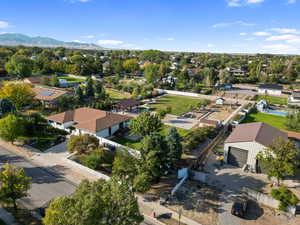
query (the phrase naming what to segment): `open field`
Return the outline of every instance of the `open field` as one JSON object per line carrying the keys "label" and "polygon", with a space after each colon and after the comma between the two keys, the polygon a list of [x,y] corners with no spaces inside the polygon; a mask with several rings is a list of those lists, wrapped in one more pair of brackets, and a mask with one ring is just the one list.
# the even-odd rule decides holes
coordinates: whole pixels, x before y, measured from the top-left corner
{"label": "open field", "polygon": [[106,93],[108,93],[110,97],[110,98],[118,100],[122,99],[129,98],[131,97],[129,93],[125,93],[117,90],[111,89],[106,88],[105,91],[106,89]]}
{"label": "open field", "polygon": [[274,115],[263,113],[257,112],[259,113],[251,113],[247,115],[245,119],[242,123],[259,122],[263,122],[269,125],[282,130],[287,130],[286,126],[285,125],[286,119],[287,121],[286,117]]}
{"label": "open field", "polygon": [[180,115],[189,111],[191,105],[195,105],[202,101],[200,100],[202,99],[189,97],[184,96],[174,95],[166,95],[156,99],[157,102],[153,104],[150,105],[150,107],[156,109],[154,110],[166,109],[167,107],[171,107],[171,111],[170,114],[176,115]]}
{"label": "open field", "polygon": [[64,79],[69,83],[75,83],[82,82],[86,81],[86,79],[73,77],[65,76],[59,76],[56,78],[60,79]]}
{"label": "open field", "polygon": [[258,101],[264,99],[269,103],[271,104],[275,104],[286,105],[287,103],[287,98],[275,96],[260,95],[256,95],[258,96],[255,96],[253,100]]}

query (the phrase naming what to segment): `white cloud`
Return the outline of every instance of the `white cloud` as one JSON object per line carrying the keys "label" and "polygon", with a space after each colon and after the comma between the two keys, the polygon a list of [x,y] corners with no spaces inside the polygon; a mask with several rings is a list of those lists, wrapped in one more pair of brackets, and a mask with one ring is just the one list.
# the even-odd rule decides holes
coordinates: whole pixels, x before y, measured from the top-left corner
{"label": "white cloud", "polygon": [[286,42],[292,44],[300,44],[300,37],[295,37],[297,38],[287,40]]}
{"label": "white cloud", "polygon": [[210,47],[215,47],[215,45],[213,44],[208,44],[207,47],[212,48]]}
{"label": "white cloud", "polygon": [[96,37],[93,35],[84,35],[86,36],[82,36],[82,38],[92,39]]}
{"label": "white cloud", "polygon": [[215,24],[211,27],[216,28],[222,28],[231,26],[235,25],[246,26],[252,26],[256,25],[252,23],[248,23],[240,20],[241,21],[237,21],[228,23],[221,23]]}
{"label": "white cloud", "polygon": [[92,0],[65,0],[66,2],[75,3],[77,2],[82,3],[90,2]]}
{"label": "white cloud", "polygon": [[70,42],[82,43],[86,43],[80,40],[73,40]]}
{"label": "white cloud", "polygon": [[264,2],[266,0],[247,0],[247,3],[250,4],[255,4]]}
{"label": "white cloud", "polygon": [[120,45],[124,43],[123,41],[117,40],[99,40],[96,42],[100,45]]}
{"label": "white cloud", "polygon": [[282,44],[277,44],[273,45],[266,45],[261,47],[263,48],[261,49],[266,50],[272,53],[293,53],[297,51],[297,49],[290,45]]}
{"label": "white cloud", "polygon": [[174,39],[176,38],[170,37],[166,38],[161,38],[161,40],[172,41],[176,40]]}
{"label": "white cloud", "polygon": [[254,32],[253,35],[256,36],[267,36],[272,35],[268,32],[260,31],[262,32]]}
{"label": "white cloud", "polygon": [[240,7],[242,4],[240,0],[228,0],[227,3],[228,6],[231,7]]}
{"label": "white cloud", "polygon": [[299,34],[300,32],[298,30],[289,28],[272,28],[271,30],[275,31],[282,34]]}
{"label": "white cloud", "polygon": [[288,0],[287,3],[288,4],[292,4],[296,3],[296,0]]}
{"label": "white cloud", "polygon": [[248,34],[244,32],[242,32],[241,31],[240,36],[246,36]]}
{"label": "white cloud", "polygon": [[266,39],[268,41],[276,41],[285,40],[289,40],[297,38],[297,36],[295,35],[289,34],[285,34],[287,35],[279,35],[271,36]]}
{"label": "white cloud", "polygon": [[266,0],[227,0],[227,5],[230,7],[239,7],[243,6],[252,5],[262,3]]}
{"label": "white cloud", "polygon": [[4,21],[0,21],[0,29],[4,29],[10,27],[10,24],[8,22]]}

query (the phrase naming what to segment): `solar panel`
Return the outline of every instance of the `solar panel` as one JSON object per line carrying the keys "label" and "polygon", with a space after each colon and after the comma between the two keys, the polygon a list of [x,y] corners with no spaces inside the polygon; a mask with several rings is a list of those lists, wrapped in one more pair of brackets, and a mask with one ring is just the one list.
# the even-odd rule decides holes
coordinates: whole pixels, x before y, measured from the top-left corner
{"label": "solar panel", "polygon": [[48,91],[41,91],[40,94],[44,96],[50,96],[54,94],[54,92]]}

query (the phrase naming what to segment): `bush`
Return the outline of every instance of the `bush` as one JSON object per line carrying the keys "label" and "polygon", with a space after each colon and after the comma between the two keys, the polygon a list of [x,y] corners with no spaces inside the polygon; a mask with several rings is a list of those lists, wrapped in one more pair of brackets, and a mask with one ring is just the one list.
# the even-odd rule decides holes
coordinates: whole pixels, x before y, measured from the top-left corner
{"label": "bush", "polygon": [[68,151],[71,152],[76,152],[79,154],[81,154],[90,149],[94,149],[98,147],[99,145],[99,139],[94,136],[87,134],[83,134],[85,135],[77,135],[79,136],[73,135],[71,136],[67,144]]}
{"label": "bush", "polygon": [[297,205],[299,201],[299,200],[296,195],[289,190],[286,186],[282,186],[277,189],[273,189],[271,192],[271,196],[275,199],[280,201],[280,205],[279,205],[278,209],[282,211],[286,210],[286,207],[290,205]]}
{"label": "bush", "polygon": [[107,165],[111,166],[114,159],[114,155],[112,152],[104,150],[105,149],[96,149],[88,155],[84,157],[80,160],[80,163],[89,168],[94,170],[99,169],[102,167],[104,167]]}

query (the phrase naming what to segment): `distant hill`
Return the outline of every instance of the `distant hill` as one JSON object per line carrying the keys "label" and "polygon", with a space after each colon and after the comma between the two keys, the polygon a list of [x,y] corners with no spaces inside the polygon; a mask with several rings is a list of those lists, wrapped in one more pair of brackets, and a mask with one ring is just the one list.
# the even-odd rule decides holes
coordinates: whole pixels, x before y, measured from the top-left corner
{"label": "distant hill", "polygon": [[0,34],[0,45],[11,46],[22,45],[27,46],[48,47],[64,47],[69,48],[88,49],[103,50],[104,48],[95,44],[90,43],[72,42],[68,42],[62,41],[47,37],[31,37],[23,34],[13,33],[3,33],[5,34]]}

